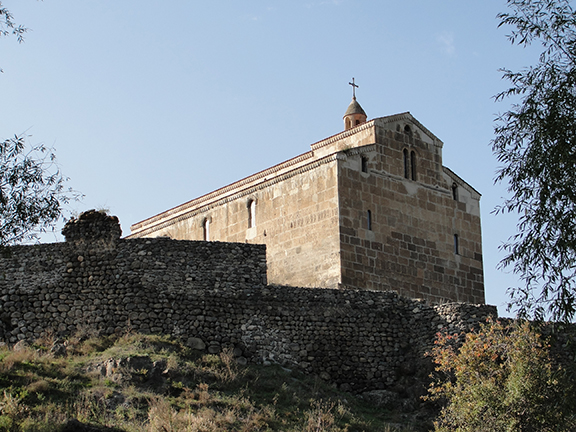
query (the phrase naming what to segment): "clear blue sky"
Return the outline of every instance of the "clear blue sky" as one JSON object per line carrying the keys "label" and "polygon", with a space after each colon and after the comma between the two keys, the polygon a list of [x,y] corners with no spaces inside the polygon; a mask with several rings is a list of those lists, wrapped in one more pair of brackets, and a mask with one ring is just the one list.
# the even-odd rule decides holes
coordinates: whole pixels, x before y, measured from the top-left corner
{"label": "clear blue sky", "polygon": [[505,314],[506,288],[517,283],[516,277],[495,269],[503,255],[497,247],[515,232],[516,216],[495,216],[490,213],[506,196],[505,187],[492,184],[497,164],[490,148],[495,115],[507,109],[509,102],[496,104],[492,96],[507,87],[498,68],[518,69],[536,62],[537,50],[511,46],[505,36],[510,29],[497,29],[496,13],[506,10],[505,0],[246,0],[169,0],[162,2],[146,0],[3,0],[3,4],[13,12],[16,21],[32,29],[20,46],[13,37],[0,39],[0,95],[0,135],[2,139],[25,132],[32,135],[30,142],[54,145],[63,173],[71,178],[69,185],[85,194],[84,200],[72,207],[78,212],[92,208],[106,208],[119,217],[126,235],[131,224],[309,150],[310,144],[343,130],[342,117],[351,99],[350,79],[356,77],[358,99],[370,118],[408,111],[444,142],[444,163],[482,193],[483,245],[487,302],[498,306],[501,315]]}

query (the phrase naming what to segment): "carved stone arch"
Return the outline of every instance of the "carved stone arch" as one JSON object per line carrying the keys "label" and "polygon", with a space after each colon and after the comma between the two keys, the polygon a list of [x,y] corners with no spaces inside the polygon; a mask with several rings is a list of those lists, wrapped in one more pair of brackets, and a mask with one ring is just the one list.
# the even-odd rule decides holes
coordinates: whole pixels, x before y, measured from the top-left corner
{"label": "carved stone arch", "polygon": [[251,201],[256,202],[254,203],[258,204],[258,199],[256,195],[248,195],[246,199],[246,206],[249,207]]}
{"label": "carved stone arch", "polygon": [[204,225],[205,221],[212,222],[212,215],[207,215],[200,219],[200,227],[202,227]]}

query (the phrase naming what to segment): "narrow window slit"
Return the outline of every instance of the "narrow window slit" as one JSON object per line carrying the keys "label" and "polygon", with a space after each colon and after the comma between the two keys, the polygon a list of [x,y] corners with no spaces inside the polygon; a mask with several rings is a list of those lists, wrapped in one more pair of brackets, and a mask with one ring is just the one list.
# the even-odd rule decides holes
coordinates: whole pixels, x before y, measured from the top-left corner
{"label": "narrow window slit", "polygon": [[361,168],[362,172],[368,172],[368,158],[363,156],[361,159]]}
{"label": "narrow window slit", "polygon": [[205,241],[209,241],[210,239],[210,221],[207,217],[203,222],[203,238]]}
{"label": "narrow window slit", "polygon": [[256,226],[256,201],[252,199],[250,200],[249,200],[247,204],[248,214],[248,228],[252,228]]}
{"label": "narrow window slit", "polygon": [[409,180],[410,164],[409,157],[409,153],[407,149],[404,149],[403,151],[404,163],[404,177]]}

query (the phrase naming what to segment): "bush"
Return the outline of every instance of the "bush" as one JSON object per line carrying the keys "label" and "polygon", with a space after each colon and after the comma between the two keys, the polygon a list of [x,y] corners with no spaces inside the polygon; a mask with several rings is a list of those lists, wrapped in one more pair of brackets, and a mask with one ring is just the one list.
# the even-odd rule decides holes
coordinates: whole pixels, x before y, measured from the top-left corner
{"label": "bush", "polygon": [[542,338],[528,322],[517,321],[507,325],[497,322],[489,322],[481,327],[479,331],[461,335],[438,335],[436,345],[431,354],[437,366],[436,381],[430,385],[430,399],[439,400],[446,403],[435,425],[435,431],[491,431],[559,431],[576,430],[576,401],[574,397],[575,383],[574,375],[550,359],[548,342]]}

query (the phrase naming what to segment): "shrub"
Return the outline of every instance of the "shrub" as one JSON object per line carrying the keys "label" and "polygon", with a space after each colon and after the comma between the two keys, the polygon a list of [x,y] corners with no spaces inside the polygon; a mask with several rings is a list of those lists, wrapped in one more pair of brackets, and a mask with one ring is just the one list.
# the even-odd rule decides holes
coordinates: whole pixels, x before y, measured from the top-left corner
{"label": "shrub", "polygon": [[573,396],[575,387],[574,376],[550,359],[548,342],[541,337],[528,322],[517,321],[507,325],[497,322],[489,322],[481,327],[479,331],[461,335],[438,335],[435,347],[431,353],[436,364],[437,379],[430,387],[430,399],[443,400],[446,404],[435,424],[435,431],[492,431],[558,431],[573,430],[576,426],[576,401]]}

